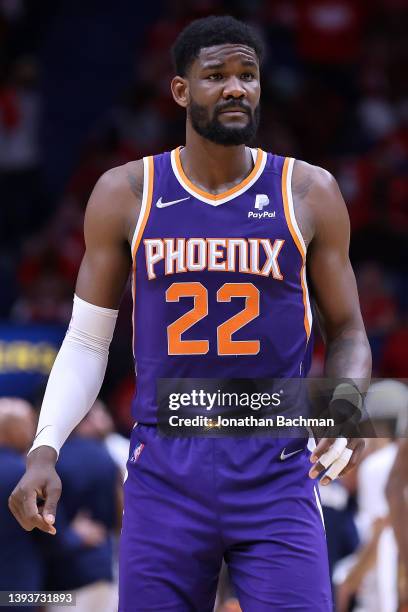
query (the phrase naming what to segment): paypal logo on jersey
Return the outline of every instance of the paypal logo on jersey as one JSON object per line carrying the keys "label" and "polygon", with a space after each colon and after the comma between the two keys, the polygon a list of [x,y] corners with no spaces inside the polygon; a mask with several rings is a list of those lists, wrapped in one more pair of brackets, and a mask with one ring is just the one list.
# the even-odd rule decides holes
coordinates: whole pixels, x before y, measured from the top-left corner
{"label": "paypal logo on jersey", "polygon": [[256,196],[255,203],[254,207],[257,209],[262,210],[264,207],[269,205],[269,199],[267,195],[265,194],[257,194]]}
{"label": "paypal logo on jersey", "polygon": [[254,208],[262,212],[248,211],[248,218],[255,218],[259,219],[266,218],[276,218],[276,211],[268,212],[270,211],[263,211],[264,207],[269,206],[269,197],[265,194],[257,194],[255,201]]}

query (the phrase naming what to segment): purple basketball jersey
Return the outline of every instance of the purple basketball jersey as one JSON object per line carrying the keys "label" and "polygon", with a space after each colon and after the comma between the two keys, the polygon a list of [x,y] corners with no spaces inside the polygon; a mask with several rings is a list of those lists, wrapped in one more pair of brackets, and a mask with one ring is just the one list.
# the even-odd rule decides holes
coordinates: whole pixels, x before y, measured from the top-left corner
{"label": "purple basketball jersey", "polygon": [[306,248],[295,218],[291,190],[291,179],[294,160],[253,149],[254,167],[249,176],[234,188],[215,196],[195,187],[183,172],[180,160],[180,149],[144,159],[144,186],[142,206],[132,245],[133,261],[134,333],[133,346],[137,379],[137,391],[132,408],[134,418],[141,423],[152,424],[156,423],[156,379],[161,378],[284,378],[305,376],[307,370],[308,350],[312,321],[305,271]]}
{"label": "purple basketball jersey", "polygon": [[224,437],[162,436],[157,424],[156,382],[158,378],[284,378],[305,376],[310,355],[311,315],[305,275],[306,248],[295,219],[290,186],[294,160],[254,150],[254,168],[248,177],[237,186],[215,197],[195,187],[184,174],[180,161],[179,150],[144,159],[144,187],[142,208],[133,240],[134,351],[137,376],[137,392],[132,409],[136,423],[131,438],[120,549],[119,612],[162,610],[209,612],[213,611],[219,571],[224,557],[243,611],[298,610],[305,612],[329,612],[333,611],[322,511],[314,481],[307,476],[311,465],[305,439],[272,440],[269,436]]}

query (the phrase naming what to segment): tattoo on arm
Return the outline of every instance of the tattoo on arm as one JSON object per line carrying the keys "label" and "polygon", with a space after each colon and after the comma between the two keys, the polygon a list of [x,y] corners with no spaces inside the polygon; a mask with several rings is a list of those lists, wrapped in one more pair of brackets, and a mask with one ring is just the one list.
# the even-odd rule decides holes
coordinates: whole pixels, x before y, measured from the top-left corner
{"label": "tattoo on arm", "polygon": [[361,392],[365,392],[369,384],[371,373],[371,353],[365,333],[359,330],[350,330],[341,334],[336,338],[328,342],[325,369],[325,374],[330,378],[344,378],[353,379],[359,387]]}
{"label": "tattoo on arm", "polygon": [[138,199],[141,198],[142,194],[142,186],[135,176],[129,171],[128,170],[127,176],[130,188],[132,192]]}
{"label": "tattoo on arm", "polygon": [[312,179],[309,174],[305,174],[305,175],[296,181],[294,183],[292,187],[293,194],[302,201],[308,194],[312,185]]}
{"label": "tattoo on arm", "polygon": [[355,345],[355,340],[348,338],[343,338],[341,336],[329,344],[327,352],[326,363],[326,370],[328,375],[334,374],[338,376],[341,372],[345,372],[350,369],[350,362],[353,356]]}

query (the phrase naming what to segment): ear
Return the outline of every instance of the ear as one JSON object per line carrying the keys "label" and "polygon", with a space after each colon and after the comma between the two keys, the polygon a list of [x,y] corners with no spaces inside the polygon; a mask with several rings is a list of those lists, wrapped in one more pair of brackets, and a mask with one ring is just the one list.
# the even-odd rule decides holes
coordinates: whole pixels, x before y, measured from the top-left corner
{"label": "ear", "polygon": [[171,89],[173,97],[176,103],[182,107],[186,108],[189,102],[189,91],[188,80],[184,78],[179,76],[175,76],[171,82]]}

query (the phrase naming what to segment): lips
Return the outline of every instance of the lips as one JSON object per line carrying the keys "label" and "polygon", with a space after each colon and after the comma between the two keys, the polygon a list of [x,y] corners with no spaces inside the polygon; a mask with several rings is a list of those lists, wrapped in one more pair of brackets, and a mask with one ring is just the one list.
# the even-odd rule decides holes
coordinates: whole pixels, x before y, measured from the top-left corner
{"label": "lips", "polygon": [[221,111],[220,110],[220,114],[231,113],[237,113],[244,114],[248,114],[248,111],[242,108],[229,108]]}

